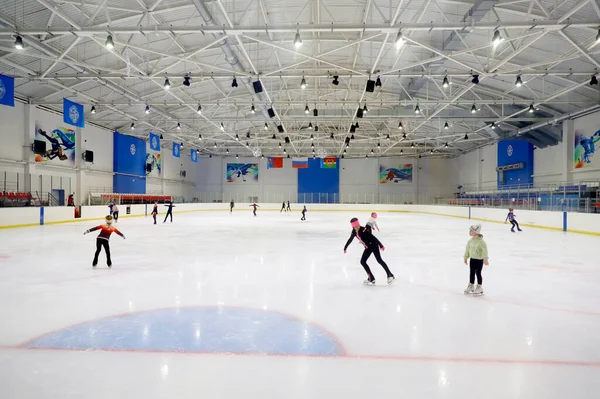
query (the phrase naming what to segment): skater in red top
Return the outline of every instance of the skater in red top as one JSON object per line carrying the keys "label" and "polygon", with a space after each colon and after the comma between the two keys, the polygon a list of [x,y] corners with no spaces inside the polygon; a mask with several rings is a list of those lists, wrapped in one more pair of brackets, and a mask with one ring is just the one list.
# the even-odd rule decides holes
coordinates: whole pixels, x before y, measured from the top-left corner
{"label": "skater in red top", "polygon": [[84,235],[97,230],[101,230],[97,238],[96,243],[96,250],[92,266],[96,268],[98,261],[98,257],[101,251],[102,247],[104,247],[107,259],[107,264],[109,268],[112,266],[109,244],[109,238],[113,232],[119,235],[125,240],[125,237],[119,230],[112,226],[113,217],[109,215],[106,218],[106,223],[92,228],[85,231]]}

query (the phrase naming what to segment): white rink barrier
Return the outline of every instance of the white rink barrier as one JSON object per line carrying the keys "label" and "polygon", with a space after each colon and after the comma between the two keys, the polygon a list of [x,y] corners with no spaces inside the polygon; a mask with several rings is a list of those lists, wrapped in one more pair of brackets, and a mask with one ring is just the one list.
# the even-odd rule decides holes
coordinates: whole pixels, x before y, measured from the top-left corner
{"label": "white rink barrier", "polygon": [[[472,207],[425,205],[391,205],[369,204],[307,204],[308,212],[409,212],[462,218],[488,222],[503,223],[507,213],[506,209]],[[75,207],[48,207],[0,208],[0,228],[10,228],[98,220],[102,220],[109,213],[108,206],[82,206],[80,218],[75,218]],[[520,210],[516,209],[515,213],[520,224],[524,226],[596,235],[600,235],[600,214],[594,214]],[[185,204],[176,204],[173,210],[174,214],[182,214],[192,212],[200,212],[229,211],[229,203],[187,203]],[[119,205],[119,218],[150,216],[153,206],[154,205]],[[282,208],[280,203],[259,203],[259,212],[266,211],[278,211]],[[235,203],[234,212],[251,212],[250,203]],[[292,209],[295,213],[301,211],[303,204],[291,204]],[[163,204],[159,204],[159,214],[165,214],[167,207]]]}

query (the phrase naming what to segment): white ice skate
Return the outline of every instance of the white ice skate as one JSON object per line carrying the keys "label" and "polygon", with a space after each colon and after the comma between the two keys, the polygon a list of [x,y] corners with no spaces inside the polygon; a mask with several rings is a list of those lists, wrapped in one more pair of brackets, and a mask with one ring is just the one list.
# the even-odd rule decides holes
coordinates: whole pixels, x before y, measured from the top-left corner
{"label": "white ice skate", "polygon": [[465,290],[464,289],[464,294],[466,295],[470,294],[474,291],[474,287],[473,284],[469,283],[469,284]]}
{"label": "white ice skate", "polygon": [[392,285],[395,281],[396,280],[394,276],[390,276],[392,277],[388,277],[387,280],[388,285]]}
{"label": "white ice skate", "polygon": [[473,290],[472,294],[476,296],[479,296],[484,294],[483,290],[482,285],[476,285],[474,290]]}
{"label": "white ice skate", "polygon": [[372,280],[367,280],[369,279],[365,280],[364,280],[363,284],[366,285],[375,285],[376,283],[374,279]]}

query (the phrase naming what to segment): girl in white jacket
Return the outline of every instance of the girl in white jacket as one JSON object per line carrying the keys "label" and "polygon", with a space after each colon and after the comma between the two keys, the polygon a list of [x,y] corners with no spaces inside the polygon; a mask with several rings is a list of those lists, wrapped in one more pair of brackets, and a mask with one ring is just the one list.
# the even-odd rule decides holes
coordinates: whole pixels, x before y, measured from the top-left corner
{"label": "girl in white jacket", "polygon": [[374,228],[378,230],[376,231],[380,231],[379,229],[376,221],[377,217],[377,213],[373,212],[367,223],[365,227],[365,228],[369,228],[372,231]]}

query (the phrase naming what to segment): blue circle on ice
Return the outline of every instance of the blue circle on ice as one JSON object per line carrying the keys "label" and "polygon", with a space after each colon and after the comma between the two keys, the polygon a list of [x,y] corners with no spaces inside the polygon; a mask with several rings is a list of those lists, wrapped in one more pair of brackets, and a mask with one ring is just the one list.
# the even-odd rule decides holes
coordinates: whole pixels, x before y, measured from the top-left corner
{"label": "blue circle on ice", "polygon": [[336,356],[345,354],[343,348],[336,338],[324,330],[308,322],[275,312],[254,309],[219,307],[196,307],[192,308],[177,308],[146,311],[104,318],[83,323],[41,336],[25,345],[30,348],[117,350],[137,351],[197,352],[202,353],[219,352],[251,354],[308,355]]}

